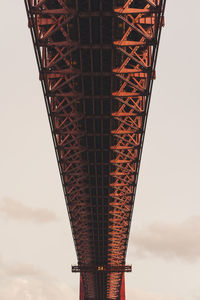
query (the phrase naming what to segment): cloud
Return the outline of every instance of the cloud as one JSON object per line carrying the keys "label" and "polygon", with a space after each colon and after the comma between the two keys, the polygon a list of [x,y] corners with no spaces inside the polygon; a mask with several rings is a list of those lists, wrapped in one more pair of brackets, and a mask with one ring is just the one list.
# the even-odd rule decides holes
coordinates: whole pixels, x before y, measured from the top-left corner
{"label": "cloud", "polygon": [[143,291],[138,289],[131,289],[127,288],[127,293],[126,293],[128,297],[127,297],[128,299],[145,300],[178,300],[178,298],[174,296],[166,295],[161,295],[156,293]]}
{"label": "cloud", "polygon": [[6,198],[1,201],[0,208],[0,212],[8,217],[8,218],[23,221],[30,221],[38,223],[43,223],[55,221],[57,220],[57,218],[56,214],[47,209],[36,208],[32,208],[18,201],[8,198]]}
{"label": "cloud", "polygon": [[[23,264],[17,263],[13,264],[9,264],[3,261],[1,257],[0,258],[0,277],[2,280],[2,275],[3,277],[6,273],[7,276],[15,277],[22,276],[36,276],[41,274],[34,266],[27,264]],[[3,275],[1,274],[5,274]]]}
{"label": "cloud", "polygon": [[188,261],[194,261],[200,258],[200,216],[193,216],[188,219],[184,222],[177,224],[172,224],[156,223],[149,225],[146,229],[137,231],[134,233],[132,241],[135,253],[139,257],[151,254],[152,255],[166,259],[179,258]]}
{"label": "cloud", "polygon": [[[77,300],[78,288],[77,286],[77,293],[69,286],[64,282],[59,281],[51,277],[45,273],[35,267],[31,265],[17,263],[9,264],[5,262],[0,258],[0,299],[5,300],[62,300],[64,299]],[[160,295],[156,293],[144,291],[127,287],[126,291],[127,299],[146,300],[178,300],[177,298],[169,295]]]}
{"label": "cloud", "polygon": [[76,298],[75,292],[65,283],[59,281],[52,278],[43,272],[37,269],[33,266],[24,264],[8,264],[0,259],[0,299],[7,300],[61,300],[66,299],[75,300]]}

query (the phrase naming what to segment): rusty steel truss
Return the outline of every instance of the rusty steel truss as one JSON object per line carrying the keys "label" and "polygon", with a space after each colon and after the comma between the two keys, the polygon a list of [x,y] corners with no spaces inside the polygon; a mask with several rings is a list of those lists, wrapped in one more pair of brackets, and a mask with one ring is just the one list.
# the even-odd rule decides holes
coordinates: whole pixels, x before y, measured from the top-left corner
{"label": "rusty steel truss", "polygon": [[161,30],[164,20],[165,0],[25,0],[25,4],[43,90],[63,187],[78,259],[78,265],[73,271],[81,273],[81,290],[80,300],[99,300],[108,299],[112,300],[125,299],[124,272],[131,269],[125,263],[128,240],[144,137],[157,56]]}

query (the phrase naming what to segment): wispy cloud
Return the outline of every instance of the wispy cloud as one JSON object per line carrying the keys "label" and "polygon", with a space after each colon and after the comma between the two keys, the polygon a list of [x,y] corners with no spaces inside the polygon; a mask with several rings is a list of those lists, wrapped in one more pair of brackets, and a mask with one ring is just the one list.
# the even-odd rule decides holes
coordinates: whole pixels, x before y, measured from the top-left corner
{"label": "wispy cloud", "polygon": [[146,229],[140,230],[135,232],[133,236],[132,242],[135,252],[136,256],[142,256],[150,254],[166,259],[178,258],[183,259],[189,261],[194,261],[200,258],[200,216],[193,216],[188,219],[184,222],[176,224],[172,224],[156,223],[149,225]]}
{"label": "wispy cloud", "polygon": [[76,296],[73,290],[65,283],[59,281],[49,276],[43,272],[37,269],[33,266],[24,264],[9,264],[5,263],[1,258],[0,260],[0,299],[5,300],[61,300],[66,299],[75,300]]}
{"label": "wispy cloud", "polygon": [[137,289],[131,289],[127,288],[127,293],[126,293],[128,297],[127,297],[128,299],[145,300],[178,300],[178,298],[174,296],[168,295],[163,295],[151,292],[149,292]]}
{"label": "wispy cloud", "polygon": [[[0,299],[5,300],[61,300],[65,299],[76,300],[78,295],[78,285],[77,288],[77,294],[73,289],[67,285],[67,282],[62,282],[55,279],[33,266],[24,264],[16,263],[9,264],[0,258]],[[146,300],[179,300],[176,297],[168,295],[162,295],[155,293],[127,287],[126,291],[127,299]]]}
{"label": "wispy cloud", "polygon": [[41,272],[32,265],[28,264],[23,264],[19,263],[9,264],[3,261],[1,257],[0,258],[0,279],[2,276],[2,274],[13,277],[17,277],[32,276],[36,276],[41,275]]}
{"label": "wispy cloud", "polygon": [[35,208],[33,208],[24,204],[20,202],[9,198],[4,198],[0,203],[0,212],[9,218],[24,221],[30,221],[38,223],[45,223],[55,221],[57,220],[57,217],[55,213],[47,209]]}

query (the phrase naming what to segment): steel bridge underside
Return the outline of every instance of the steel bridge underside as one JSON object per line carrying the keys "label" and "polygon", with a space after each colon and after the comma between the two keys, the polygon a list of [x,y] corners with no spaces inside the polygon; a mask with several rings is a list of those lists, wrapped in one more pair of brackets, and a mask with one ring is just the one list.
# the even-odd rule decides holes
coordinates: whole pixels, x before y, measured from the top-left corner
{"label": "steel bridge underside", "polygon": [[124,288],[124,281],[125,261],[139,168],[153,80],[155,76],[155,67],[165,5],[165,0],[33,0],[25,0],[26,8],[43,90],[67,206],[81,275],[81,294],[82,300],[125,299]]}

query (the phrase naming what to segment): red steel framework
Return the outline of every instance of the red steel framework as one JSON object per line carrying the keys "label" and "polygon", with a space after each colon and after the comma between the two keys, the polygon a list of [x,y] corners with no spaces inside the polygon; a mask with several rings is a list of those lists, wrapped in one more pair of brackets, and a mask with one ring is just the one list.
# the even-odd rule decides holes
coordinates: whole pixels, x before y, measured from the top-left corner
{"label": "red steel framework", "polygon": [[26,9],[47,109],[64,192],[78,259],[78,266],[73,266],[72,271],[80,273],[80,300],[125,299],[125,285],[124,272],[132,270],[130,266],[126,266],[125,262],[130,226],[135,196],[144,137],[153,81],[155,77],[155,68],[162,24],[164,26],[164,16],[165,0],[30,0],[25,0]]}

